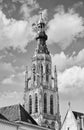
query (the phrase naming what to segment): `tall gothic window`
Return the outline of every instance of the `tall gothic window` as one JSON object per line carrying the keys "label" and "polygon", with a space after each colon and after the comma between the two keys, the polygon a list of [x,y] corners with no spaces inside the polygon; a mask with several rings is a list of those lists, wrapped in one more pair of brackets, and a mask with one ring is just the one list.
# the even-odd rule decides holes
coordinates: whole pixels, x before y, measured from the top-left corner
{"label": "tall gothic window", "polygon": [[41,63],[41,74],[43,74],[43,67]]}
{"label": "tall gothic window", "polygon": [[41,81],[43,81],[43,65],[41,63]]}
{"label": "tall gothic window", "polygon": [[51,95],[50,98],[50,114],[53,114],[53,95]]}
{"label": "tall gothic window", "polygon": [[44,113],[47,113],[47,94],[45,92],[44,97]]}
{"label": "tall gothic window", "polygon": [[32,112],[32,96],[30,94],[29,99],[29,114],[33,113]]}
{"label": "tall gothic window", "polygon": [[38,97],[36,93],[35,95],[35,113],[39,112],[38,111]]}
{"label": "tall gothic window", "polygon": [[48,63],[46,66],[46,80],[48,83],[49,79],[49,72],[48,74],[49,70]]}
{"label": "tall gothic window", "polygon": [[35,75],[36,67],[34,63],[33,66],[33,80],[34,82],[36,78]]}

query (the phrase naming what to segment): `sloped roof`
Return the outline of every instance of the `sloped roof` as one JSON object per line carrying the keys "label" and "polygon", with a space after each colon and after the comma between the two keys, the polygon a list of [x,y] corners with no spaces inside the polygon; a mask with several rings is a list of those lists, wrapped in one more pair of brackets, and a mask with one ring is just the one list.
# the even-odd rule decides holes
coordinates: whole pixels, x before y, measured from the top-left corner
{"label": "sloped roof", "polygon": [[5,118],[1,113],[0,115],[0,119],[5,120],[9,121],[8,120],[7,118]]}
{"label": "sloped roof", "polygon": [[61,127],[61,129],[67,117],[69,109],[68,111],[67,109],[67,112],[65,116],[62,124]]}
{"label": "sloped roof", "polygon": [[29,123],[36,125],[38,124],[35,122],[35,121],[28,113],[20,104],[16,104],[18,105],[14,105],[0,108],[0,113],[6,118],[10,121],[21,121]]}
{"label": "sloped roof", "polygon": [[84,113],[76,112],[77,111],[72,111],[76,119],[77,119],[77,117],[81,118],[79,117],[84,116]]}

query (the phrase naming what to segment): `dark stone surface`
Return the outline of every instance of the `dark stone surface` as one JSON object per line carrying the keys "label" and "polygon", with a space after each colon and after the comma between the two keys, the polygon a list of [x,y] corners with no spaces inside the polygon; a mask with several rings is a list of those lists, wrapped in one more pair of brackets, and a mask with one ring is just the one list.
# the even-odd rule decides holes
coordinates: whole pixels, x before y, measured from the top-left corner
{"label": "dark stone surface", "polygon": [[0,113],[6,118],[10,121],[21,121],[29,123],[36,125],[38,124],[35,122],[35,121],[28,113],[20,104],[16,104],[18,105],[7,106],[7,107],[0,108]]}

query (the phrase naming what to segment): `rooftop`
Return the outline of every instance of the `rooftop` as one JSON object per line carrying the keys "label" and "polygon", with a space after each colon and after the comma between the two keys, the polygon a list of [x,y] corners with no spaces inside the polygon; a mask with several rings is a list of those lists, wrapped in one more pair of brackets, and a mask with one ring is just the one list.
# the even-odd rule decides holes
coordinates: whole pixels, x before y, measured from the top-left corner
{"label": "rooftop", "polygon": [[81,116],[84,116],[84,113],[76,112],[77,111],[72,111],[76,119],[77,119],[77,117],[81,118]]}
{"label": "rooftop", "polygon": [[16,121],[14,122],[21,121],[32,124],[37,125],[37,123],[35,121],[28,113],[20,104],[16,104],[18,105],[14,105],[0,108],[0,113],[3,115],[1,116],[8,119],[6,120],[12,121]]}

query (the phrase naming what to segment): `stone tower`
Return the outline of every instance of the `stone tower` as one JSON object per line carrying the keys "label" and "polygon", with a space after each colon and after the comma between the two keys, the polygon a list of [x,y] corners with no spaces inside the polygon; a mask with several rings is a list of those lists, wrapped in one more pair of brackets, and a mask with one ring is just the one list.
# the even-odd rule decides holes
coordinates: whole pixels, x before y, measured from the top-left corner
{"label": "stone tower", "polygon": [[[47,47],[46,42],[47,38],[48,38],[45,32],[45,27],[46,25],[43,18],[42,19],[42,14],[41,17],[37,25],[38,32],[37,33],[36,39],[37,45],[37,49],[36,47],[35,53],[32,59],[31,74],[31,78],[28,77],[28,69],[26,69],[25,80],[25,84],[24,101],[24,106],[25,108],[37,122],[39,125],[53,129],[59,129],[60,127],[61,122],[60,119],[59,102],[59,98],[57,82],[57,76],[56,65],[54,68],[54,76],[52,76],[52,63],[50,53]],[[54,86],[52,86],[52,82],[54,82]]]}

